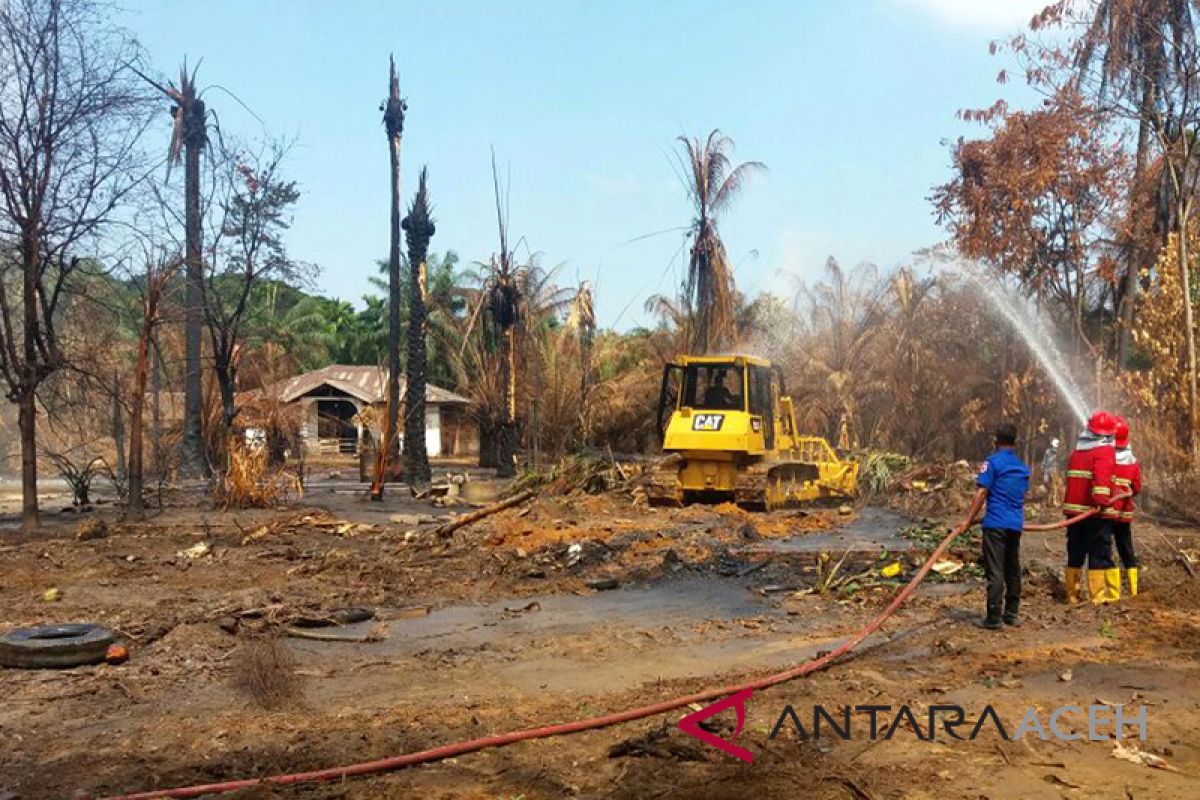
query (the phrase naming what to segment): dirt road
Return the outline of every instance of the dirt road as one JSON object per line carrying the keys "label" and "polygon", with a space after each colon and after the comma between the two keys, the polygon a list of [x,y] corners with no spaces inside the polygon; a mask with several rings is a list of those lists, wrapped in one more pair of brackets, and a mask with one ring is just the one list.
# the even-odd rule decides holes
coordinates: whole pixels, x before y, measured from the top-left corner
{"label": "dirt road", "polygon": [[[611,496],[559,499],[504,513],[443,542],[427,532],[442,510],[393,501],[384,509],[331,489],[306,499],[312,508],[220,514],[183,505],[141,526],[114,525],[106,538],[79,542],[66,519],[34,540],[7,534],[0,546],[0,626],[86,619],[112,625],[133,641],[131,662],[55,672],[0,670],[0,788],[28,799],[84,796],[324,767],[420,749],[455,740],[619,709],[782,668],[833,646],[874,614],[895,588],[868,576],[829,594],[804,592],[848,549],[846,573],[864,574],[897,558],[907,573],[920,560],[921,546],[898,535],[911,522],[887,510],[751,515],[728,506],[648,511]],[[1068,608],[1053,599],[1062,534],[1026,535],[1026,617],[1023,626],[993,634],[969,625],[983,601],[978,579],[932,584],[866,645],[862,656],[807,679],[754,694],[740,742],[755,754],[747,765],[679,733],[675,716],[487,752],[386,776],[316,787],[251,791],[246,797],[367,798],[754,797],[1187,797],[1200,773],[1200,615],[1200,588],[1157,534],[1194,549],[1197,531],[1145,527],[1140,535],[1149,562],[1142,596],[1111,608]],[[973,741],[923,740],[906,724],[887,739],[870,740],[868,711],[853,711],[851,739],[802,740],[790,725],[769,736],[789,703],[808,727],[813,707],[890,706],[885,725],[906,704],[923,725],[931,704],[959,705],[974,719],[990,704],[1011,733],[1031,705],[1043,716],[1062,704],[1146,706],[1149,738],[1135,746],[1165,759],[1176,773],[1113,758],[1111,742],[1007,740],[989,726]],[[337,631],[362,643],[283,639],[300,681],[299,696],[279,709],[265,709],[234,679],[250,645],[300,617],[349,606],[370,606],[378,619]],[[1086,716],[1068,715],[1068,726],[1086,731]],[[40,597],[52,585],[63,600],[46,604]]]}

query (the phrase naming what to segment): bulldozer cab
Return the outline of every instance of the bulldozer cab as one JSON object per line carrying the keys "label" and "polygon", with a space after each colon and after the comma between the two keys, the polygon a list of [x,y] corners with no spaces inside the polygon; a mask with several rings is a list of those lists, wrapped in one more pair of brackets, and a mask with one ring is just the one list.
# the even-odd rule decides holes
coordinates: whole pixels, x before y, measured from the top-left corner
{"label": "bulldozer cab", "polygon": [[666,365],[663,373],[657,417],[659,435],[663,435],[667,421],[675,412],[683,410],[700,424],[722,425],[725,418],[723,413],[714,414],[706,412],[741,412],[753,418],[754,433],[762,435],[764,448],[774,449],[780,407],[779,400],[784,391],[781,372],[777,368],[742,357],[717,358],[713,357],[698,358],[686,357]]}
{"label": "bulldozer cab", "polygon": [[690,364],[683,371],[683,397],[682,404],[698,410],[725,411],[746,411],[746,394],[743,368],[735,364]]}

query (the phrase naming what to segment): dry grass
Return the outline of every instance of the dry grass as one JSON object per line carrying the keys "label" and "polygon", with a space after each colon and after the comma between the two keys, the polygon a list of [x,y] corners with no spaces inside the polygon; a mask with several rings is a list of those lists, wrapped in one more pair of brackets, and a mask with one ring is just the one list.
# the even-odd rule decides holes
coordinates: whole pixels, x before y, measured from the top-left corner
{"label": "dry grass", "polygon": [[268,450],[262,447],[252,448],[240,443],[230,445],[228,470],[213,490],[217,501],[225,510],[231,507],[252,508],[275,507],[293,496],[303,495],[301,483],[296,475],[283,468],[275,469],[270,466]]}
{"label": "dry grass", "polygon": [[293,656],[277,638],[254,638],[243,641],[234,653],[232,659],[232,678],[235,689],[256,705],[266,709],[277,709],[296,704],[303,700],[302,686]]}

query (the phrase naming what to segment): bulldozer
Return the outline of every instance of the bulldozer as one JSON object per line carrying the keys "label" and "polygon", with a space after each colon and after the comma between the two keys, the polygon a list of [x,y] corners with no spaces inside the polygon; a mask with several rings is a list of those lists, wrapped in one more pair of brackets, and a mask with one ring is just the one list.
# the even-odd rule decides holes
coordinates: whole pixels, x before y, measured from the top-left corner
{"label": "bulldozer", "polygon": [[787,394],[782,371],[769,361],[747,355],[680,356],[664,366],[656,421],[667,457],[657,465],[649,480],[648,495],[652,505],[680,505],[695,500],[732,500],[744,507],[762,510],[790,508],[822,500],[843,501],[856,495],[859,464],[841,458],[824,438],[798,434],[793,401]]}

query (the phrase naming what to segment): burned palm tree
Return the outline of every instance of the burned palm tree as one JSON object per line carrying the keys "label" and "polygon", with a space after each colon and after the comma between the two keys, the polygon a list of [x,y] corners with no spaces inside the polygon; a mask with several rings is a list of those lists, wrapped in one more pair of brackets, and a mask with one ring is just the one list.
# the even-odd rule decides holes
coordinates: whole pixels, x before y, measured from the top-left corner
{"label": "burned palm tree", "polygon": [[590,281],[583,281],[571,301],[568,316],[568,326],[576,335],[579,341],[581,374],[579,415],[582,432],[586,435],[587,429],[587,414],[590,386],[592,354],[596,331],[596,323],[593,290]]}
{"label": "burned palm tree", "polygon": [[202,425],[203,410],[201,352],[204,319],[203,298],[202,218],[200,176],[200,157],[208,142],[207,109],[195,82],[198,66],[189,72],[186,59],[180,70],[178,87],[173,82],[164,86],[131,67],[132,71],[174,102],[170,110],[173,122],[168,152],[168,167],[184,162],[185,292],[185,370],[183,436],[180,469],[185,474],[195,477],[207,471],[204,449]]}
{"label": "burned palm tree", "polygon": [[522,311],[521,295],[512,264],[511,254],[503,251],[496,263],[486,292],[487,320],[498,341],[501,394],[501,413],[496,433],[497,461],[497,474],[503,478],[515,475],[517,444],[517,397],[516,338]]}
{"label": "burned palm tree", "polygon": [[717,229],[718,217],[728,210],[750,173],[766,168],[762,163],[754,161],[732,166],[729,156],[733,141],[714,129],[704,141],[679,137],[684,152],[679,156],[684,181],[696,214],[690,226],[691,249],[682,297],[690,328],[689,345],[692,352],[702,354],[728,346],[736,338],[736,291],[732,267]]}
{"label": "burned palm tree", "polygon": [[485,287],[484,297],[487,313],[486,319],[492,334],[498,341],[501,394],[501,411],[496,431],[497,475],[503,477],[515,476],[518,440],[517,431],[517,377],[516,360],[518,327],[522,316],[522,296],[513,254],[509,247],[506,215],[502,203],[494,152],[492,162],[494,189],[500,245],[499,256],[492,259],[491,272]]}
{"label": "burned palm tree", "polygon": [[390,214],[390,235],[388,269],[389,314],[388,359],[388,377],[386,391],[386,415],[382,428],[381,440],[377,454],[376,473],[371,489],[371,499],[381,500],[390,464],[398,463],[398,429],[400,401],[399,382],[400,371],[401,261],[401,222],[402,206],[401,183],[401,149],[406,103],[400,96],[399,81],[394,59],[390,57],[389,94],[382,107],[384,125],[389,144],[391,197]]}
{"label": "burned palm tree", "polygon": [[427,172],[423,167],[420,173],[417,193],[402,224],[405,233],[408,250],[409,284],[409,325],[408,330],[404,428],[405,436],[404,458],[409,484],[414,487],[427,485],[432,480],[425,439],[425,409],[427,370],[426,334],[427,320],[426,298],[427,294],[427,261],[429,242],[435,231],[427,189]]}

